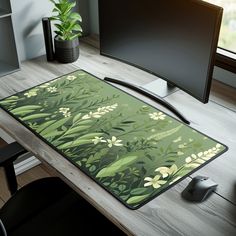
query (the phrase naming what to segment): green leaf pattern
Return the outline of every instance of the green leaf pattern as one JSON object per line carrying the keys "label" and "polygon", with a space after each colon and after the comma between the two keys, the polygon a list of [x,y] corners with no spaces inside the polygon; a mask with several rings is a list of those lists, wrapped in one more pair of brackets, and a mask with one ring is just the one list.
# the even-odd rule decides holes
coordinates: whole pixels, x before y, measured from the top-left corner
{"label": "green leaf pattern", "polygon": [[9,112],[62,153],[67,158],[119,199],[131,208],[137,208],[160,193],[168,187],[194,170],[225,151],[225,146],[174,119],[160,111],[81,70],[74,72],[4,99],[0,101],[0,106]]}

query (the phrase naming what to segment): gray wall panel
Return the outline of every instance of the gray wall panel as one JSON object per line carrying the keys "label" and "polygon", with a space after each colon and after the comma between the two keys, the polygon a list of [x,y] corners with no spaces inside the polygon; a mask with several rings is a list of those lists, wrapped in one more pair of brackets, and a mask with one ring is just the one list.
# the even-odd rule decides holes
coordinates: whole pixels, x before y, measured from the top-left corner
{"label": "gray wall panel", "polygon": [[[44,17],[51,16],[51,12],[54,5],[48,0],[12,0],[13,24],[15,32],[16,43],[17,45],[19,57],[21,61],[29,59],[45,54],[45,50],[43,34],[41,19]],[[78,0],[79,2],[78,7],[81,14],[84,19],[84,23],[83,27],[85,33],[88,33],[87,27],[88,21],[88,4],[87,0]]]}

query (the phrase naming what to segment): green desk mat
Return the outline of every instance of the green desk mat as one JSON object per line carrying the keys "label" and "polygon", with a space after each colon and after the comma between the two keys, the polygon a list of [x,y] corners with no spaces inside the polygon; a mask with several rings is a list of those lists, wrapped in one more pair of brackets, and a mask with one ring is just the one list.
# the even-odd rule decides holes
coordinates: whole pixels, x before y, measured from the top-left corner
{"label": "green desk mat", "polygon": [[154,198],[194,171],[198,169],[227,150],[226,146],[199,132],[142,101],[122,91],[82,70],[72,73],[16,94],[0,101],[0,106],[12,115],[38,136],[45,141],[129,208],[136,209]]}

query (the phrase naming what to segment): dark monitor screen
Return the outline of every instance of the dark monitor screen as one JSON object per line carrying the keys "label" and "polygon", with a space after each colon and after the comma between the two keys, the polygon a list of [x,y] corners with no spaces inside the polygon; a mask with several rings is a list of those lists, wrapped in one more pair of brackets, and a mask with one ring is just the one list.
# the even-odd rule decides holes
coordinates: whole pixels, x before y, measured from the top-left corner
{"label": "dark monitor screen", "polygon": [[101,54],[117,59],[135,66],[154,74],[187,92],[204,103],[208,101],[209,94],[218,39],[223,9],[214,5],[198,0],[99,0],[100,50]]}

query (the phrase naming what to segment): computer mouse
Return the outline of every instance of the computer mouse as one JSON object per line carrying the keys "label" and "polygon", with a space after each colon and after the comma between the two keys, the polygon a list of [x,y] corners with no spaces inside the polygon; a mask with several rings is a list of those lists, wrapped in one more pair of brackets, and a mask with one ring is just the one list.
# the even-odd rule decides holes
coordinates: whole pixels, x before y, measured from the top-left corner
{"label": "computer mouse", "polygon": [[194,177],[182,193],[182,197],[186,200],[196,202],[201,202],[207,199],[210,195],[216,188],[219,185],[217,184],[207,177],[201,176],[197,176],[195,177]]}

